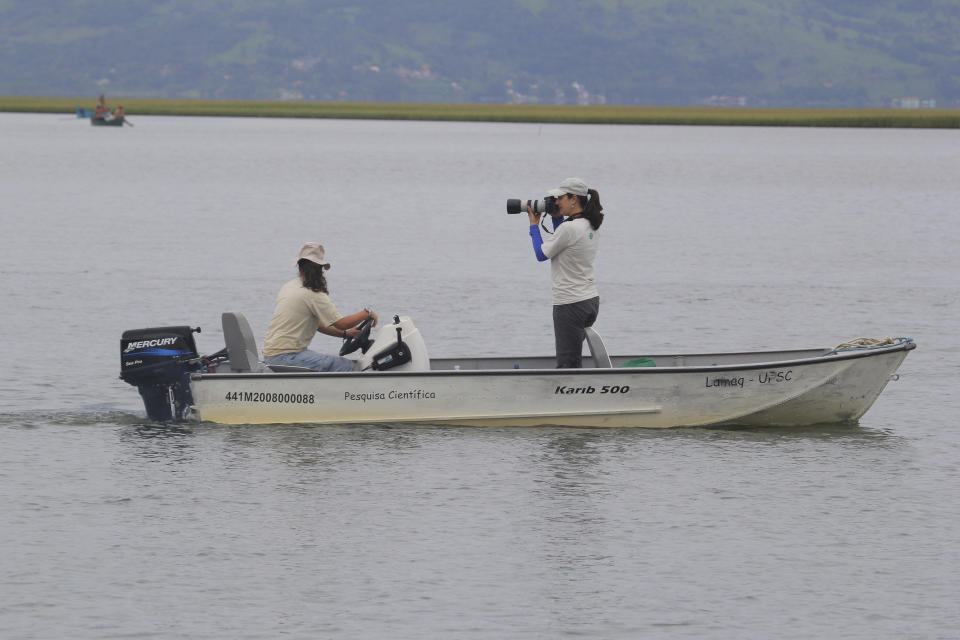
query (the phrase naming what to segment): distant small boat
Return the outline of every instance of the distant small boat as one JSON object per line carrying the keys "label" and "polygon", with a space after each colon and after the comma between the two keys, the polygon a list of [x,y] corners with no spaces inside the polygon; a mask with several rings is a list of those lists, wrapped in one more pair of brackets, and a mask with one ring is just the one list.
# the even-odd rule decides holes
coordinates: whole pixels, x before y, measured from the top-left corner
{"label": "distant small boat", "polygon": [[97,118],[91,117],[90,120],[92,126],[110,126],[119,127],[123,126],[125,120],[124,116],[115,117],[115,118],[107,116],[109,118]]}
{"label": "distant small boat", "polygon": [[108,110],[103,106],[103,99],[101,95],[101,102],[98,108],[103,107],[102,115],[98,116],[96,110],[88,109],[78,105],[76,107],[76,112],[77,118],[83,119],[84,118],[89,119],[92,126],[110,126],[121,127],[126,123],[124,113],[122,107],[118,107],[114,109]]}

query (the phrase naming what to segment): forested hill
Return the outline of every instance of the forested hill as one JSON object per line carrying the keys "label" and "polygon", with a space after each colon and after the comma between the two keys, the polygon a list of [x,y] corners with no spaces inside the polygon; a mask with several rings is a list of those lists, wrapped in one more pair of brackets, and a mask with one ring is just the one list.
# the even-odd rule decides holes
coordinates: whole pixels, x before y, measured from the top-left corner
{"label": "forested hill", "polygon": [[0,0],[0,95],[81,96],[99,94],[134,97],[449,102],[535,102],[551,104],[744,104],[750,106],[887,106],[908,97],[945,107],[960,107],[960,0],[141,0]]}

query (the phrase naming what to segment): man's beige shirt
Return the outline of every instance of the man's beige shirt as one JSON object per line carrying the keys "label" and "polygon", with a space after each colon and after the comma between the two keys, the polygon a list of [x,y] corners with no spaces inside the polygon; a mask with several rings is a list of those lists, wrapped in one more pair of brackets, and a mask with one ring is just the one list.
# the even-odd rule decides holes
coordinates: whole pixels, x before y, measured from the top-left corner
{"label": "man's beige shirt", "polygon": [[288,353],[296,353],[306,349],[320,326],[326,327],[332,325],[343,317],[335,307],[327,294],[313,291],[303,286],[299,277],[286,283],[279,292],[275,312],[266,334],[262,349],[264,357]]}

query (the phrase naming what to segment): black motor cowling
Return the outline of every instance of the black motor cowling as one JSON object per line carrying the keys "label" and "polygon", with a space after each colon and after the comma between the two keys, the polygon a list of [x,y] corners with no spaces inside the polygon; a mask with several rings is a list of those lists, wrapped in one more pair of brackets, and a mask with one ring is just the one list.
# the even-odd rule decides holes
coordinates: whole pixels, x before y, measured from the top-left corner
{"label": "black motor cowling", "polygon": [[190,372],[199,367],[198,354],[193,336],[193,332],[200,332],[199,328],[193,329],[188,326],[172,326],[129,330],[123,332],[121,339],[121,379],[137,388],[143,399],[148,418],[155,421],[185,420],[193,403],[189,381]]}

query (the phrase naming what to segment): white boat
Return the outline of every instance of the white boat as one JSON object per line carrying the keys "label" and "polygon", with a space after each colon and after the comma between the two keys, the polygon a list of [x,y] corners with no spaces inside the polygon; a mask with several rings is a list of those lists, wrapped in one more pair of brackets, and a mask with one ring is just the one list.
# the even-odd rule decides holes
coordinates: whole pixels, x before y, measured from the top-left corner
{"label": "white boat", "polygon": [[430,359],[423,338],[409,317],[397,317],[379,330],[374,341],[365,336],[345,346],[363,349],[354,373],[325,373],[290,367],[269,367],[262,363],[249,325],[241,313],[223,313],[225,350],[204,358],[197,354],[191,327],[164,327],[126,331],[121,340],[121,378],[139,388],[150,420],[191,420],[230,424],[311,423],[319,424],[402,423],[491,426],[664,427],[737,425],[790,426],[857,421],[871,406],[916,344],[911,338],[857,341],[834,348],[734,353],[609,356],[599,335],[588,329],[589,352],[582,369],[554,369],[554,357],[475,357]]}

